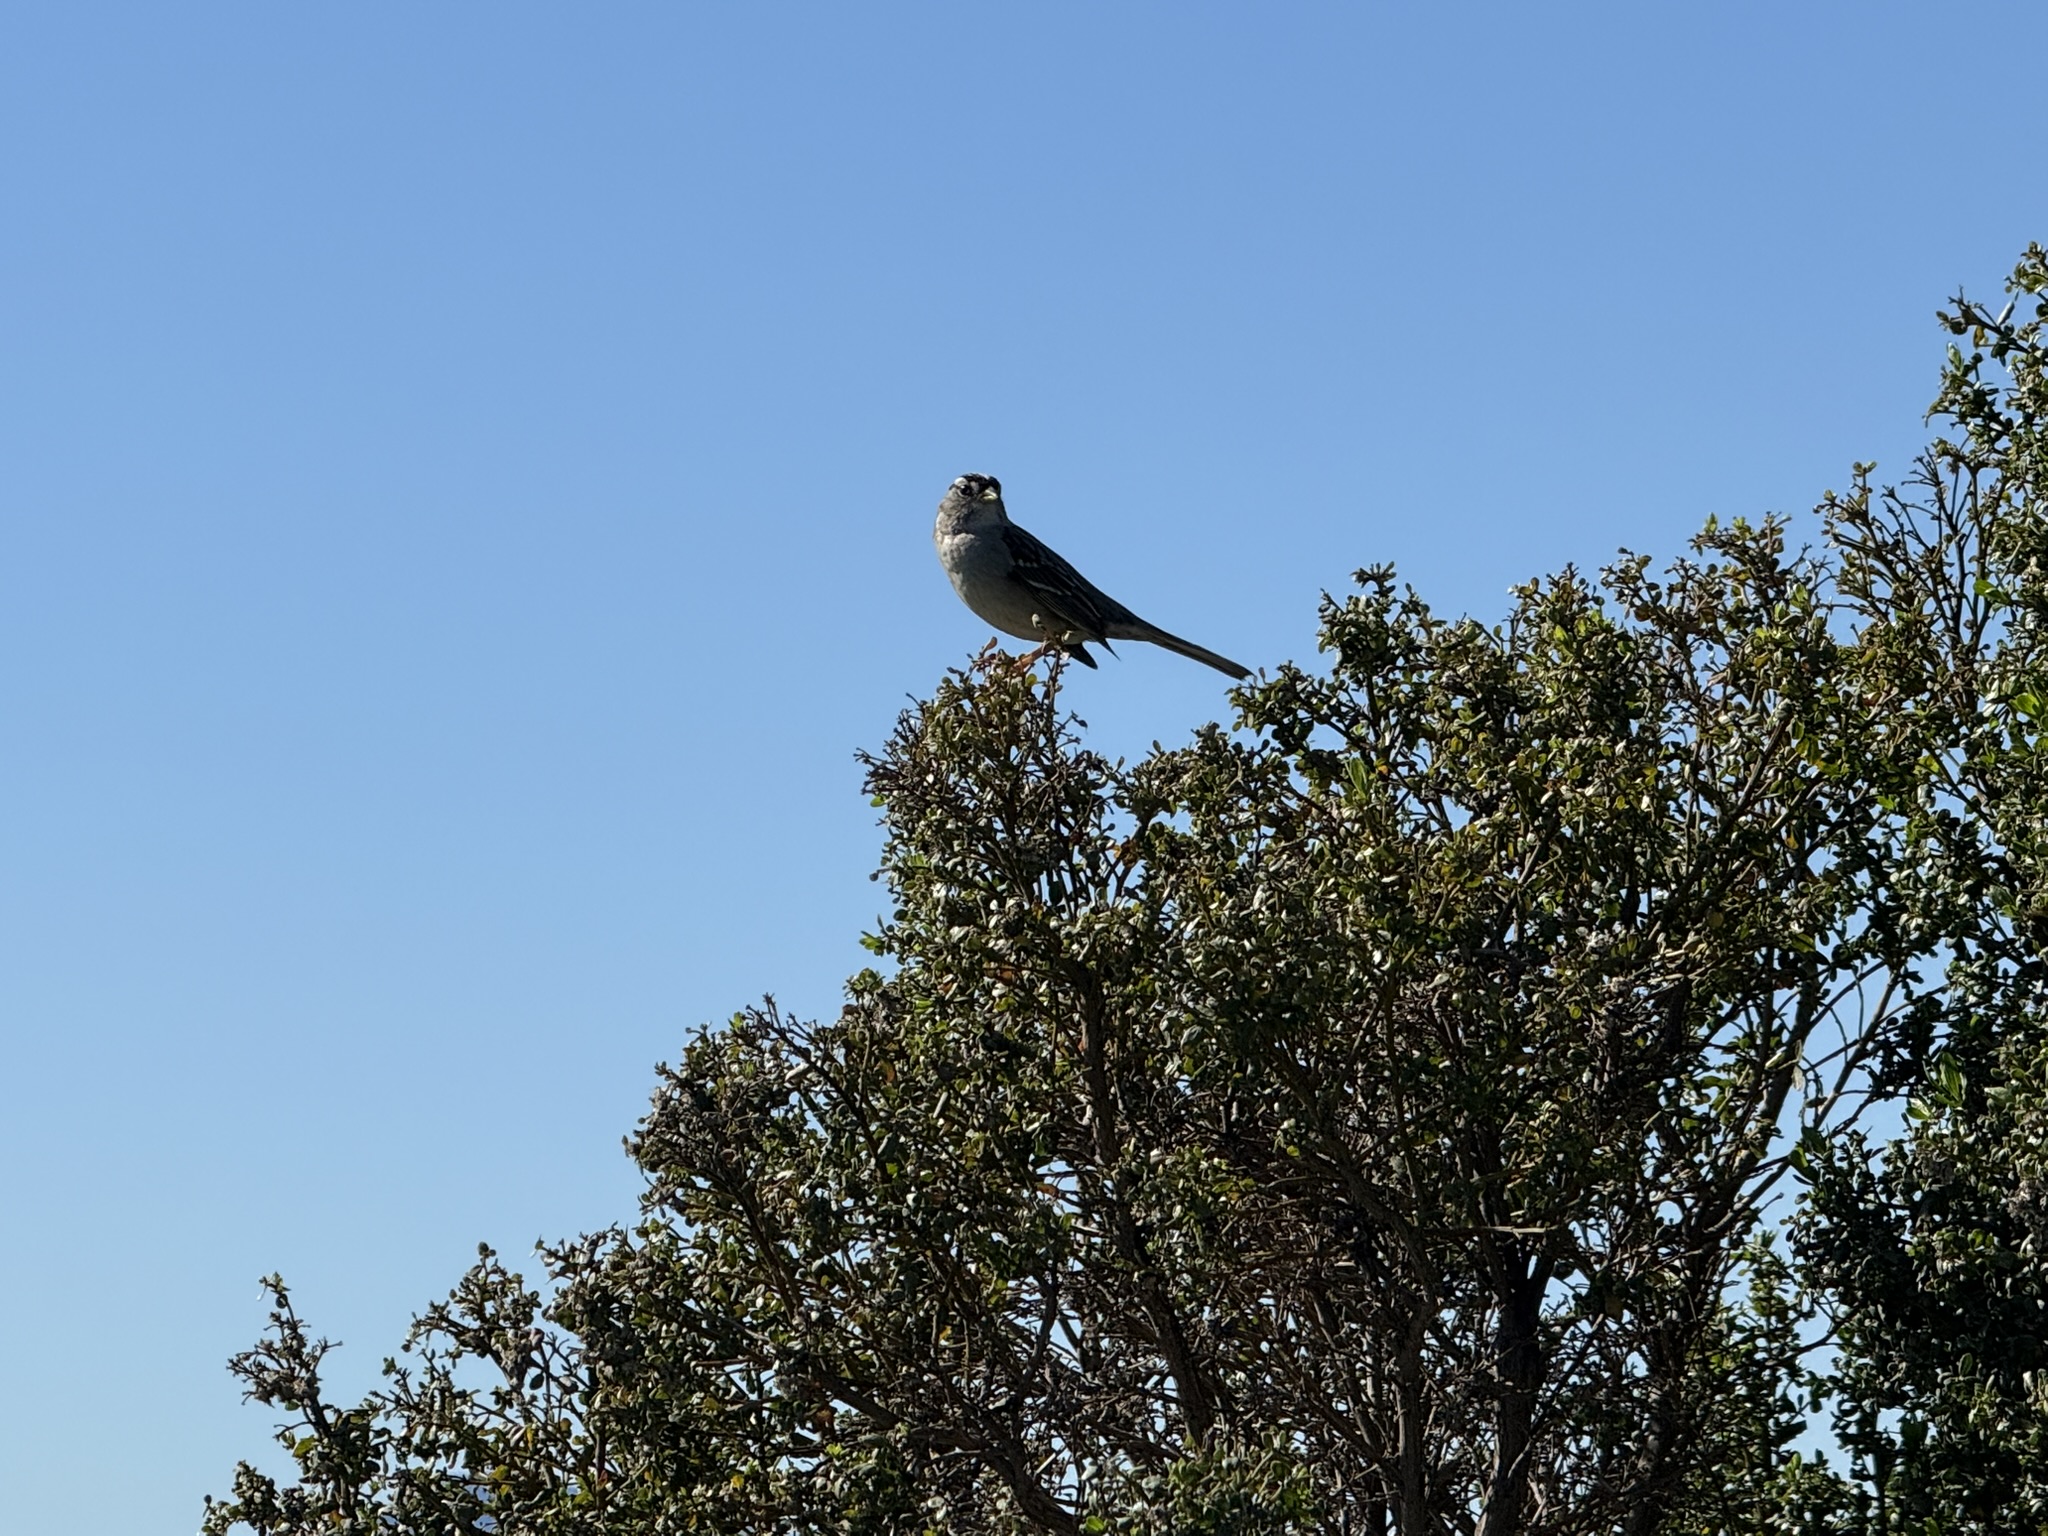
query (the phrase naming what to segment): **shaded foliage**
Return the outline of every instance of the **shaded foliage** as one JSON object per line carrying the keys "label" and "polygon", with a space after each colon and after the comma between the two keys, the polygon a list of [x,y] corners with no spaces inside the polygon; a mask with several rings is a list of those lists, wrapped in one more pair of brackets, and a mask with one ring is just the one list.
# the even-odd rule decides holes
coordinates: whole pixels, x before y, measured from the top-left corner
{"label": "shaded foliage", "polygon": [[[1050,678],[987,655],[910,711],[867,765],[893,897],[836,1020],[794,1021],[770,1004],[703,1033],[670,1070],[630,1147],[649,1180],[641,1222],[543,1250],[544,1295],[488,1255],[419,1323],[387,1381],[344,1412],[325,1402],[309,1340],[280,1284],[271,1336],[236,1359],[252,1396],[289,1414],[297,1485],[244,1468],[207,1528],[259,1532],[1422,1532],[1889,1529],[1887,1521],[1963,1514],[1991,1530],[2040,1465],[2041,790],[2034,635],[2043,609],[2038,322],[1955,312],[1980,353],[1952,358],[1940,409],[1959,425],[1924,463],[1919,499],[1873,491],[1830,498],[1820,553],[1791,548],[1779,521],[1709,527],[1672,566],[1627,556],[1595,580],[1570,571],[1517,591],[1498,627],[1443,618],[1374,569],[1321,613],[1327,672],[1286,667],[1235,692],[1239,726],[1121,765],[1090,752]],[[1907,1143],[1873,1156],[1854,1124],[1873,1098],[1915,1093],[1920,1117]],[[1819,1401],[1832,1400],[1853,1464],[1841,1472],[1793,1448]],[[1771,1202],[1810,1181],[1790,1256]],[[1958,1490],[1996,1475],[1997,1493],[1974,1515]]]}
{"label": "shaded foliage", "polygon": [[1854,1135],[1813,1159],[1811,1196],[1794,1231],[1842,1352],[1834,1381],[1836,1430],[1859,1474],[1837,1528],[1856,1531],[1981,1532],[2048,1529],[2048,1142],[2048,965],[2048,754],[2040,749],[2048,680],[2048,254],[2033,247],[2013,276],[2010,302],[1999,313],[1959,298],[1941,319],[1963,345],[1952,347],[1935,411],[1945,426],[1905,490],[1874,493],[1865,479],[1828,509],[1839,519],[1886,534],[1850,548],[1846,572],[1887,615],[1898,670],[1911,678],[1923,720],[1919,794],[1895,880],[1915,920],[1941,937],[1944,965],[1938,1026],[1924,1030],[1878,1087],[1910,1092],[1904,1137],[1881,1149]]}

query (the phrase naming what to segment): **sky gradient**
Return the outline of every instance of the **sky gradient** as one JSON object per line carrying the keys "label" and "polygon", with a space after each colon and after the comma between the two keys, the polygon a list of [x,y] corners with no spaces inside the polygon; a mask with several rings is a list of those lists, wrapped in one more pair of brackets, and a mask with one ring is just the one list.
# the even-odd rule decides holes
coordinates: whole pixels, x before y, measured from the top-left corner
{"label": "sky gradient", "polygon": [[[1859,458],[1903,471],[1946,344],[1931,313],[1959,285],[1989,296],[2028,239],[2048,239],[2033,61],[2048,54],[2048,12],[2034,6],[959,6],[123,5],[22,0],[0,13],[0,1221],[1,1472],[20,1531],[183,1532],[243,1456],[270,1463],[267,1411],[242,1405],[222,1363],[261,1329],[260,1274],[281,1269],[355,1389],[487,1239],[523,1263],[531,1242],[632,1219],[637,1181],[618,1144],[692,1029],[770,992],[802,1015],[832,1010],[880,908],[877,833],[852,755],[989,634],[951,595],[929,546],[932,505],[957,473],[999,474],[1013,515],[1141,615],[1253,666],[1313,660],[1316,596],[1387,560],[1442,610],[1500,615],[1510,583],[1629,547],[1666,558],[1705,517],[1803,512]],[[1167,653],[1136,645],[1070,685],[1095,746],[1128,755],[1229,714],[1222,679]]]}

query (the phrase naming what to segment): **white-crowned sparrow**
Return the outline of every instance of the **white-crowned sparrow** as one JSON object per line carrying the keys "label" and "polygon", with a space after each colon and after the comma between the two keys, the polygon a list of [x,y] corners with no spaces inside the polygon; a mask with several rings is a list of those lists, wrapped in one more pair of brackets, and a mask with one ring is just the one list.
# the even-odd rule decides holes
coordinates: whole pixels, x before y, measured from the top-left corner
{"label": "white-crowned sparrow", "polygon": [[1204,663],[1240,681],[1251,675],[1247,668],[1149,624],[1093,586],[1065,560],[1008,518],[997,479],[970,473],[955,480],[939,503],[934,533],[938,556],[958,595],[975,614],[1004,633],[1054,648],[1092,668],[1097,665],[1082,643],[1129,639],[1150,642]]}

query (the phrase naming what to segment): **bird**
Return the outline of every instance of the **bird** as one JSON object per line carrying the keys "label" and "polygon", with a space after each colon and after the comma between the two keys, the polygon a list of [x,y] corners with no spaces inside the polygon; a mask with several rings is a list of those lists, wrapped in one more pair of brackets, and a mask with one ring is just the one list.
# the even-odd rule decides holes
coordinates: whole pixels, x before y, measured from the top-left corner
{"label": "bird", "polygon": [[993,476],[969,473],[954,480],[938,505],[934,536],[938,556],[957,594],[972,612],[1002,632],[1061,653],[1092,668],[1098,666],[1084,642],[1095,642],[1114,655],[1110,640],[1145,640],[1212,667],[1239,681],[1252,676],[1248,668],[1146,622],[1087,581],[1066,560],[1008,518],[999,481]]}

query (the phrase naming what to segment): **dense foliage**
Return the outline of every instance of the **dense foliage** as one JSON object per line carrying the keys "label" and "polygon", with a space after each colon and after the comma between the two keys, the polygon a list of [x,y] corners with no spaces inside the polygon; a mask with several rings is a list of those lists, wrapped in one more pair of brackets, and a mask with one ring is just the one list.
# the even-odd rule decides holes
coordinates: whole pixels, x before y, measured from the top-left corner
{"label": "dense foliage", "polygon": [[[1904,489],[1830,496],[1817,550],[1792,547],[1781,522],[1712,526],[1667,570],[1641,558],[1527,585],[1499,626],[1441,618],[1378,569],[1322,612],[1326,674],[1291,667],[1236,692],[1239,723],[1125,766],[1092,754],[1048,678],[992,656],[945,680],[868,763],[894,908],[836,1020],[807,1024],[764,1006],[700,1035],[662,1082],[631,1147],[649,1179],[642,1222],[546,1249],[538,1291],[489,1255],[420,1323],[380,1392],[346,1410],[322,1395],[320,1356],[278,1283],[271,1335],[234,1364],[253,1396],[286,1411],[295,1485],[244,1467],[207,1529],[266,1532],[1545,1532],[2048,1529],[2048,1031],[2043,1025],[2048,759],[2038,750],[2048,534],[2047,257],[2031,250],[2002,316],[1957,300],[1938,439]],[[1857,1129],[1886,1100],[1909,1106],[1902,1137]],[[1840,1448],[1822,1465],[1801,1431],[1831,1422]]]}
{"label": "dense foliage", "polygon": [[1942,963],[1936,1009],[1879,1086],[1909,1091],[1906,1135],[1879,1149],[1853,1132],[1812,1159],[1810,1194],[1794,1228],[1810,1288],[1831,1323],[1842,1357],[1832,1380],[1838,1432],[1857,1462],[1856,1530],[2048,1531],[2048,964],[2048,579],[2048,255],[2034,246],[2013,276],[2013,301],[1997,313],[1961,300],[1942,318],[1957,337],[1934,410],[1945,426],[1907,492],[1874,496],[1866,482],[1829,508],[1845,526],[1872,531],[1844,542],[1844,581],[1885,619],[1902,688],[1919,717],[1918,806],[1893,876],[1914,916],[1937,939]]}

